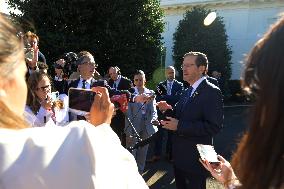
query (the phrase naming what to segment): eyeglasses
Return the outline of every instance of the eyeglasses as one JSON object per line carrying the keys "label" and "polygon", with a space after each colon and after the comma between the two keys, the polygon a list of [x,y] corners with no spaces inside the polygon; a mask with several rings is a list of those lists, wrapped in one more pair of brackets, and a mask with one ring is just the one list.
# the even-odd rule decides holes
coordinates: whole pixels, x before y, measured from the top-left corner
{"label": "eyeglasses", "polygon": [[189,64],[187,65],[181,65],[181,69],[186,69],[191,67],[197,64]]}
{"label": "eyeglasses", "polygon": [[51,85],[48,85],[44,86],[36,88],[36,90],[47,91],[45,90],[50,89]]}
{"label": "eyeglasses", "polygon": [[89,61],[87,62],[82,62],[81,65],[84,65],[82,64],[87,65],[93,65],[96,69],[98,66],[95,62],[91,62]]}

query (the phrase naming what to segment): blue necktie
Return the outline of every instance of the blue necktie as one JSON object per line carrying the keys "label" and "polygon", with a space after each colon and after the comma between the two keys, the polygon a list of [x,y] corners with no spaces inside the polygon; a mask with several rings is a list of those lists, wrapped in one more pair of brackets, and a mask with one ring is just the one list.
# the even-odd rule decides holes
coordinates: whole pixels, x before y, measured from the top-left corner
{"label": "blue necktie", "polygon": [[186,104],[190,98],[192,90],[193,90],[193,87],[191,86],[189,86],[186,90],[184,95],[182,99],[182,110],[183,110]]}

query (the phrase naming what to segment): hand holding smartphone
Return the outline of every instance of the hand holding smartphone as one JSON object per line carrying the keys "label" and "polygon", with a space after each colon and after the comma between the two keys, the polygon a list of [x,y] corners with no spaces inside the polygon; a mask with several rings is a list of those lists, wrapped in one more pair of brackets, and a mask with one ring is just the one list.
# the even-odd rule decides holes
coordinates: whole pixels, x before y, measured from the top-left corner
{"label": "hand holding smartphone", "polygon": [[95,87],[91,89],[95,92],[96,92],[94,103],[92,104],[90,112],[90,123],[96,126],[101,125],[99,124],[105,123],[110,124],[111,122],[112,115],[114,110],[114,106],[113,103],[111,103],[109,96],[109,94],[107,88],[103,87]]}
{"label": "hand holding smartphone", "polygon": [[211,145],[197,144],[196,146],[202,160],[206,160],[211,164],[215,164],[217,165],[221,162],[218,159],[218,157],[216,151],[215,151],[213,146]]}
{"label": "hand holding smartphone", "polygon": [[69,100],[69,111],[77,115],[79,115],[83,116],[90,112],[91,107],[93,103],[96,93],[91,90],[87,89],[70,88],[68,92]]}

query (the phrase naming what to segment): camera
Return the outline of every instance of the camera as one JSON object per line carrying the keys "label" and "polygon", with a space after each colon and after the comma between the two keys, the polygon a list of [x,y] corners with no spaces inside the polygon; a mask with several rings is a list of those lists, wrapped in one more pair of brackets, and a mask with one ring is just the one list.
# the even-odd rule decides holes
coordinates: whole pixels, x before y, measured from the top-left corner
{"label": "camera", "polygon": [[34,58],[34,50],[30,44],[31,43],[26,43],[24,48],[25,56],[25,57],[28,61],[32,61]]}
{"label": "camera", "polygon": [[64,67],[60,66],[55,63],[54,64],[56,68],[62,68],[65,75],[66,74],[68,78],[72,73],[77,71],[77,67],[76,62],[78,58],[77,54],[73,52],[67,52],[69,53],[64,53],[60,58],[60,59],[64,59],[65,63]]}

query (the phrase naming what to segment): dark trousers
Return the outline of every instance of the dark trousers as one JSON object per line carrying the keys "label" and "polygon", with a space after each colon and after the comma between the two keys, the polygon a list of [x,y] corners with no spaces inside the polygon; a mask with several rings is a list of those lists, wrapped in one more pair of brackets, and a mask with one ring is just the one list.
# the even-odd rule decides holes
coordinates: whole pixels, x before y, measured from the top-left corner
{"label": "dark trousers", "polygon": [[123,112],[119,110],[116,110],[116,115],[112,118],[111,123],[110,125],[114,132],[117,134],[121,141],[121,143],[125,148],[126,144],[126,137],[124,133],[125,121],[125,116]]}
{"label": "dark trousers", "polygon": [[168,157],[171,161],[172,157],[172,139],[173,131],[169,130],[167,130],[168,138],[167,139],[166,152],[168,155]]}
{"label": "dark trousers", "polygon": [[174,168],[175,179],[176,185],[176,189],[206,189],[206,180],[207,176],[205,175],[200,175],[192,173],[189,173],[175,167]]}
{"label": "dark trousers", "polygon": [[161,156],[162,154],[163,142],[164,142],[163,138],[165,134],[167,134],[166,149],[166,154],[167,154],[169,159],[172,159],[172,136],[173,132],[165,129],[161,127],[158,127],[158,131],[156,141],[155,139],[154,155],[157,156]]}
{"label": "dark trousers", "polygon": [[163,141],[163,137],[164,135],[165,129],[161,128],[163,127],[158,127],[157,137],[155,140],[154,153],[155,156],[161,156],[162,152]]}

